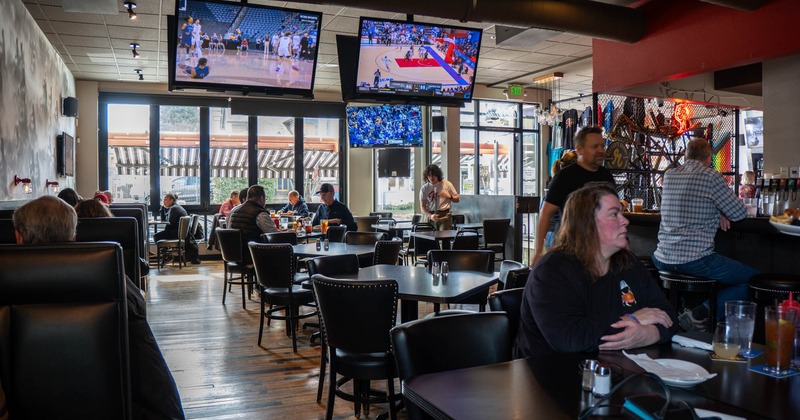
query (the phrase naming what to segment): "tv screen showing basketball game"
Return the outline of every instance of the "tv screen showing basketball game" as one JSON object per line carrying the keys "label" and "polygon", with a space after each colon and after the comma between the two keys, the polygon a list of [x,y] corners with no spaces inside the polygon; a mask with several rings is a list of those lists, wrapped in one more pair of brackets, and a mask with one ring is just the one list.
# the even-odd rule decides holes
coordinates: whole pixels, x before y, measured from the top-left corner
{"label": "tv screen showing basketball game", "polygon": [[422,146],[422,126],[421,107],[417,105],[399,105],[397,106],[381,106],[347,107],[347,121],[350,147],[417,147]]}
{"label": "tv screen showing basketball game", "polygon": [[368,18],[362,17],[360,21],[359,38],[360,42],[355,91],[361,95],[378,95],[471,100],[479,52],[482,30],[449,26]]}
{"label": "tv screen showing basketball game", "polygon": [[226,2],[215,0],[177,0],[176,5],[176,29],[170,36],[170,53],[173,61],[170,65],[170,88],[195,88],[211,90],[258,92],[274,95],[295,95],[313,98],[313,88],[322,17],[322,13],[241,3]]}

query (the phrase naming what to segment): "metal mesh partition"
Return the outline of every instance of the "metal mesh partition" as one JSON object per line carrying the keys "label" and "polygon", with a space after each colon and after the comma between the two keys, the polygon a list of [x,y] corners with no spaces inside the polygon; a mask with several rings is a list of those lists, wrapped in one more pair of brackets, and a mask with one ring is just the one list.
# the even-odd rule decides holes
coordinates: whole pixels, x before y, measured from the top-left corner
{"label": "metal mesh partition", "polygon": [[597,122],[604,126],[607,142],[607,153],[605,166],[614,174],[620,197],[629,202],[634,198],[641,198],[644,202],[644,209],[655,210],[660,208],[663,175],[666,170],[679,166],[683,163],[685,146],[692,138],[699,137],[707,139],[711,145],[713,153],[713,166],[728,179],[729,185],[734,188],[738,152],[736,110],[732,108],[685,102],[663,102],[652,99],[604,94],[597,94]]}

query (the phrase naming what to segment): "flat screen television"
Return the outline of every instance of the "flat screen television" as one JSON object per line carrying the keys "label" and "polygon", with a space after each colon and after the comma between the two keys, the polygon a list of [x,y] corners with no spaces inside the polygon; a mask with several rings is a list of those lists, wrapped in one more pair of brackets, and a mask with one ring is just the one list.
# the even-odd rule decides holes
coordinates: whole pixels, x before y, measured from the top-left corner
{"label": "flat screen television", "polygon": [[362,17],[359,26],[359,44],[355,90],[357,97],[380,100],[435,104],[460,103],[471,100],[474,87],[475,73],[477,68],[482,30],[446,25],[400,21]]}
{"label": "flat screen television", "polygon": [[288,96],[312,98],[322,18],[322,13],[316,12],[216,0],[184,0],[176,2],[176,12],[171,21],[168,40],[169,46],[169,89],[198,89],[214,91],[234,91],[247,93],[260,93],[273,96]]}
{"label": "flat screen television", "polygon": [[422,147],[422,126],[421,105],[385,105],[381,106],[346,107],[349,142],[351,147]]}
{"label": "flat screen television", "polygon": [[378,178],[397,177],[411,177],[410,165],[411,155],[411,150],[406,148],[390,148],[386,149],[377,149],[378,159]]}
{"label": "flat screen television", "polygon": [[75,145],[74,138],[64,131],[60,136],[57,136],[56,160],[57,162],[57,172],[63,176],[74,176],[74,166]]}

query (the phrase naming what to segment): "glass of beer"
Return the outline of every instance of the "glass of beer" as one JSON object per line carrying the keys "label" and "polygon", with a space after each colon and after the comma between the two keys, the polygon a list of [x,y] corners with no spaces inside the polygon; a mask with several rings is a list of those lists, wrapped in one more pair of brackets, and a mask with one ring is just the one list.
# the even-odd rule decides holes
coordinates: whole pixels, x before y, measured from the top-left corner
{"label": "glass of beer", "polygon": [[304,221],[304,226],[306,234],[311,234],[313,229],[312,221],[309,219]]}
{"label": "glass of beer", "polygon": [[714,353],[721,359],[733,359],[738,355],[741,345],[738,336],[738,329],[736,325],[724,322],[717,322],[712,343]]}
{"label": "glass of beer", "polygon": [[328,226],[328,219],[321,219],[320,224],[320,228],[322,233],[324,234],[327,232]]}
{"label": "glass of beer", "polygon": [[797,315],[797,310],[793,308],[786,308],[778,306],[765,307],[765,326],[766,358],[767,370],[773,373],[780,374],[784,374],[789,372],[793,349],[793,343],[795,331],[795,323]]}

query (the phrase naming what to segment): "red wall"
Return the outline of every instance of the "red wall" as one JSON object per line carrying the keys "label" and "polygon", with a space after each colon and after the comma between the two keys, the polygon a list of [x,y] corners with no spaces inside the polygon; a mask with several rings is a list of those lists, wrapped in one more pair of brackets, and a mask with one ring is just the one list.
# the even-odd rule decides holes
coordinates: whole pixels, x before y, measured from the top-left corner
{"label": "red wall", "polygon": [[649,2],[642,7],[647,19],[647,32],[643,39],[633,44],[593,39],[593,91],[598,92],[611,92],[762,61],[800,52],[800,0],[770,0],[768,4],[753,12],[743,12],[694,0],[661,0]]}

